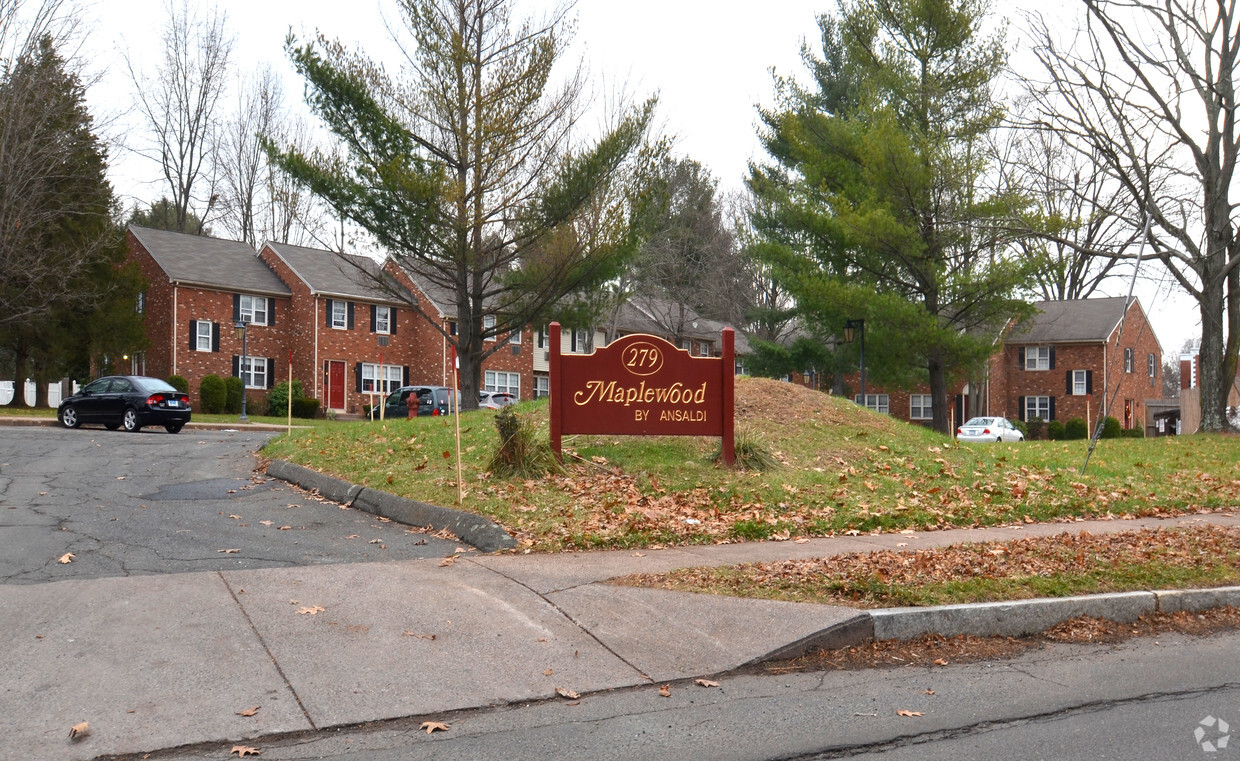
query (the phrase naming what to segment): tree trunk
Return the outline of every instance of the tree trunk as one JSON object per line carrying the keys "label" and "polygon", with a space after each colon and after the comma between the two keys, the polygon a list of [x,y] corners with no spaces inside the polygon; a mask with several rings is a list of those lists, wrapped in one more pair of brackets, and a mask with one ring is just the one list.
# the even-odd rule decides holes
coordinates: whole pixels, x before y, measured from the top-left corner
{"label": "tree trunk", "polygon": [[931,357],[927,364],[932,401],[932,422],[934,430],[946,434],[950,434],[949,425],[949,412],[946,377],[946,369],[936,357]]}

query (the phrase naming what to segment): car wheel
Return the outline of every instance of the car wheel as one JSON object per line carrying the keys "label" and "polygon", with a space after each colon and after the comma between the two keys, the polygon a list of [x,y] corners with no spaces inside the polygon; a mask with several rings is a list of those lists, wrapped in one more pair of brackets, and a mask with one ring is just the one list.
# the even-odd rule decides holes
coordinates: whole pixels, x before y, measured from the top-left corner
{"label": "car wheel", "polygon": [[105,423],[105,428],[109,430],[115,430],[120,427],[119,423],[110,422],[112,423]]}
{"label": "car wheel", "polygon": [[140,431],[142,426],[140,425],[137,412],[132,408],[128,408],[123,412],[122,425],[127,432],[136,432]]}
{"label": "car wheel", "polygon": [[1002,436],[997,436],[996,439],[996,443],[1002,443],[1003,439],[1002,440]]}
{"label": "car wheel", "polygon": [[63,425],[67,428],[77,428],[81,425],[76,409],[71,406],[67,406],[63,411],[61,416]]}
{"label": "car wheel", "polygon": [[173,434],[179,433],[183,426],[184,425],[179,423],[177,424],[171,424],[165,425],[165,428],[168,433]]}

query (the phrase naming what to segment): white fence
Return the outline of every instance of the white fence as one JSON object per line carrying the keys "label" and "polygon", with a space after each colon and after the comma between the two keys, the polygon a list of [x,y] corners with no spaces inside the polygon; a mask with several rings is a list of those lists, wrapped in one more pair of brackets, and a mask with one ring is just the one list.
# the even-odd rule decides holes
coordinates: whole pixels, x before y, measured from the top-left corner
{"label": "white fence", "polygon": [[[15,381],[0,381],[0,406],[5,406],[15,403]],[[60,382],[48,383],[47,401],[50,408],[57,408],[62,398],[62,387]],[[36,402],[36,382],[27,379],[23,384],[23,396],[26,406],[33,406]],[[76,393],[79,388],[77,381],[71,381],[72,393]]]}

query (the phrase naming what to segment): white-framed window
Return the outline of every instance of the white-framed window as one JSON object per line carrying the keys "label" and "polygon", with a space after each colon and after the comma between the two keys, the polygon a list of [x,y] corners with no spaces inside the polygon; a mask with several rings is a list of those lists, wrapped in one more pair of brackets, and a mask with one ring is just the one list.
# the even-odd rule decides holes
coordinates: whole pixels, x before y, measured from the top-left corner
{"label": "white-framed window", "polygon": [[1157,365],[1154,353],[1149,353],[1147,358],[1148,374],[1150,378],[1155,378],[1157,373]]}
{"label": "white-framed window", "polygon": [[335,329],[348,329],[348,315],[347,302],[339,300],[332,300],[332,305],[331,326]]}
{"label": "white-framed window", "polygon": [[534,378],[534,398],[539,399],[549,396],[549,376],[536,375]]}
{"label": "white-framed window", "polygon": [[1045,421],[1051,420],[1051,397],[1047,396],[1027,396],[1025,399],[1025,420],[1031,420],[1035,417]]}
{"label": "white-framed window", "polygon": [[145,311],[146,296],[145,291],[139,291],[136,302],[135,309],[138,314],[143,314]]}
{"label": "white-framed window", "polygon": [[510,330],[509,337],[509,342],[513,344],[522,344],[522,330]]}
{"label": "white-framed window", "polygon": [[484,341],[494,341],[495,339],[494,330],[496,326],[496,315],[483,315],[483,329],[484,333],[491,332],[491,335],[485,337]]}
{"label": "white-framed window", "polygon": [[263,357],[242,357],[240,361],[240,375],[246,388],[257,389],[267,389],[267,360]]}
{"label": "white-framed window", "polygon": [[211,321],[200,320],[195,322],[195,334],[196,338],[195,347],[196,351],[211,352],[213,347],[213,330]]}
{"label": "white-framed window", "polygon": [[712,348],[712,344],[709,342],[699,342],[699,356],[707,357],[711,356]]}
{"label": "white-framed window", "polygon": [[536,340],[536,348],[541,349],[546,349],[549,345],[548,328],[545,326],[539,328],[536,332],[535,338]]}
{"label": "white-framed window", "polygon": [[491,371],[484,371],[484,390],[494,392],[504,392],[511,393],[515,398],[520,398],[520,374],[515,372]]}
{"label": "white-framed window", "polygon": [[1049,346],[1031,346],[1025,348],[1025,370],[1046,370],[1050,369],[1050,356],[1051,350]]}
{"label": "white-framed window", "polygon": [[576,353],[586,353],[587,333],[585,329],[576,329],[571,332],[570,351]]}
{"label": "white-framed window", "polygon": [[391,308],[386,306],[374,306],[375,322],[375,332],[381,334],[390,334],[391,316]]}
{"label": "white-framed window", "polygon": [[386,364],[382,366],[382,375],[380,371],[380,365],[373,363],[362,363],[362,393],[389,393],[401,387],[403,379],[403,370],[401,366]]}
{"label": "white-framed window", "polygon": [[680,344],[680,348],[692,354],[692,341],[689,339],[683,339]]}
{"label": "white-framed window", "polygon": [[[889,394],[866,394],[865,402],[864,406],[872,410],[885,414],[889,414]],[[861,394],[854,395],[854,400],[857,404],[862,405]]]}
{"label": "white-framed window", "polygon": [[268,298],[242,294],[239,301],[240,307],[240,317],[242,322],[247,322],[253,325],[266,325],[268,321]]}
{"label": "white-framed window", "polygon": [[746,366],[744,359],[740,358],[734,358],[735,371],[735,375],[746,376],[750,374]]}
{"label": "white-framed window", "polygon": [[1074,370],[1072,373],[1072,394],[1077,396],[1086,395],[1088,392],[1088,374],[1086,370]]}
{"label": "white-framed window", "polygon": [[923,420],[932,419],[933,415],[932,408],[932,395],[926,394],[912,394],[910,397],[910,419],[919,420]]}
{"label": "white-framed window", "polygon": [[1124,373],[1130,373],[1134,372],[1134,363],[1135,365],[1134,351],[1131,347],[1124,350]]}

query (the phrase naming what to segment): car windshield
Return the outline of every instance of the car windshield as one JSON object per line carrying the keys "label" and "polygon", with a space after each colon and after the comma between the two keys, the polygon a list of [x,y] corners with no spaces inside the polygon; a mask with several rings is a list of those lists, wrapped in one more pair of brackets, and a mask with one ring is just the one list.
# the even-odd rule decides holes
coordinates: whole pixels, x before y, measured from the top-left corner
{"label": "car windshield", "polygon": [[967,426],[988,426],[994,424],[992,418],[980,417],[976,417],[967,421],[964,425]]}
{"label": "car windshield", "polygon": [[169,393],[180,393],[175,387],[162,380],[154,378],[139,378],[134,380],[141,391],[148,393],[154,393],[158,392]]}

